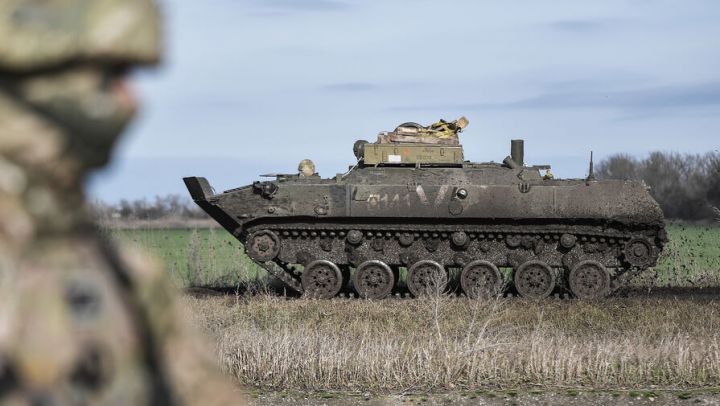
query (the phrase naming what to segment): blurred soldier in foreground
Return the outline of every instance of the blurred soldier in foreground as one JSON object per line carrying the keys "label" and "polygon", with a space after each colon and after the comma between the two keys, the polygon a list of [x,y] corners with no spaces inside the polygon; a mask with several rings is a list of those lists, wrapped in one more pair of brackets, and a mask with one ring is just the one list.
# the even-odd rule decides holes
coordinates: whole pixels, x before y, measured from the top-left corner
{"label": "blurred soldier in foreground", "polygon": [[0,0],[0,403],[5,404],[217,404],[239,399],[235,391],[214,369],[212,345],[204,345],[189,333],[181,319],[187,316],[175,301],[162,269],[137,253],[117,249],[98,237],[84,210],[83,179],[88,172],[106,164],[116,139],[135,112],[136,105],[125,83],[125,75],[136,65],[154,65],[160,58],[159,14],[153,0]]}

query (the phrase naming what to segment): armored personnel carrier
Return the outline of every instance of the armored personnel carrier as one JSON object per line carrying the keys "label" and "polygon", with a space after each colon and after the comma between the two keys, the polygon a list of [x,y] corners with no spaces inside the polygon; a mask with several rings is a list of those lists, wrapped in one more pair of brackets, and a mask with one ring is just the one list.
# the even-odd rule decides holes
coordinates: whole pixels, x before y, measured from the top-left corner
{"label": "armored personnel carrier", "polygon": [[501,163],[478,163],[466,161],[458,135],[468,123],[464,118],[451,122],[440,121],[428,127],[406,122],[391,132],[380,133],[377,142],[357,141],[353,147],[357,161],[348,172],[325,180],[317,174],[311,161],[304,160],[295,174],[265,175],[273,178],[216,194],[204,177],[183,178],[194,201],[243,244],[249,257],[296,291],[313,298],[332,298],[344,289],[353,288],[361,298],[382,299],[397,290],[402,268],[406,268],[405,285],[414,297],[447,288],[451,274],[456,287],[472,298],[498,295],[509,289],[524,297],[543,298],[554,292],[569,292],[577,298],[601,298],[611,293],[637,272],[656,265],[657,258],[667,240],[662,212],[642,182],[594,179],[591,160],[589,177],[581,179],[554,180],[549,167],[525,165],[523,140],[511,141],[511,154]]}

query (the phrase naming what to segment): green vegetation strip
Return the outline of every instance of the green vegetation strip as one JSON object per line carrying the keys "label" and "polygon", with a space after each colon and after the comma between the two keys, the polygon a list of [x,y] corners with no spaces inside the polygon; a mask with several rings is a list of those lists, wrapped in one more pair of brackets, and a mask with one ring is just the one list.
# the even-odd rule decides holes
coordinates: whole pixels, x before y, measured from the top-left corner
{"label": "green vegetation strip", "polygon": [[[241,244],[227,232],[221,229],[141,229],[137,230],[106,230],[111,237],[137,245],[164,261],[169,273],[180,287],[230,287],[245,283],[253,283],[264,280],[267,276],[266,272],[253,264],[251,260],[245,255]],[[668,229],[671,241],[666,248],[657,267],[638,278],[636,284],[649,287],[699,287],[720,285],[720,228],[679,225],[670,225]]]}

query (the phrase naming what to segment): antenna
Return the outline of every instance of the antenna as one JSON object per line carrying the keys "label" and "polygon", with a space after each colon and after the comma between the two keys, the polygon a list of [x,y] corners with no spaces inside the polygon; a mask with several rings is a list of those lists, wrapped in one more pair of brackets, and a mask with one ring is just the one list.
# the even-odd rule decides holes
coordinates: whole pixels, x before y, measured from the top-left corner
{"label": "antenna", "polygon": [[593,153],[593,151],[592,150],[590,156],[589,171],[587,181],[592,181],[596,180],[594,173]]}

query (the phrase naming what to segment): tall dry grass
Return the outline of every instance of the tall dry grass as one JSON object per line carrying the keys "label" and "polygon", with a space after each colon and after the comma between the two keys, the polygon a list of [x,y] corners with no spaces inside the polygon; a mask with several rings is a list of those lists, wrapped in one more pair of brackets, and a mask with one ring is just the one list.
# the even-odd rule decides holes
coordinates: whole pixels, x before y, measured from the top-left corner
{"label": "tall dry grass", "polygon": [[383,301],[341,300],[326,301],[292,300],[269,296],[253,297],[188,299],[195,321],[216,338],[218,354],[224,369],[242,384],[272,388],[322,390],[423,391],[505,386],[594,387],[644,387],[659,385],[665,387],[720,386],[720,306],[715,302],[702,303],[669,299],[614,299],[601,302],[498,300],[479,301],[433,296],[419,300],[387,300]]}

